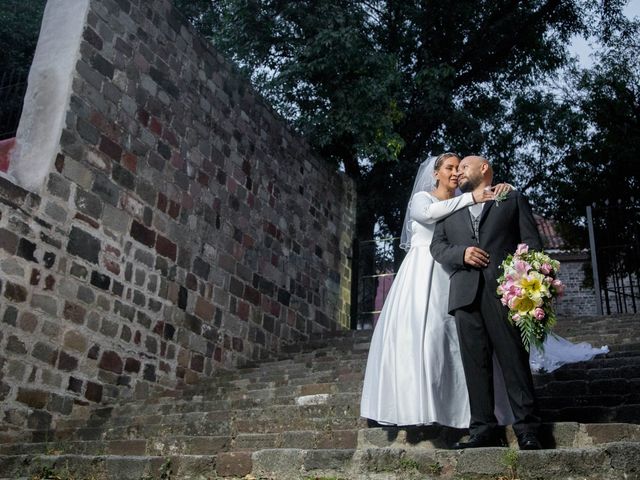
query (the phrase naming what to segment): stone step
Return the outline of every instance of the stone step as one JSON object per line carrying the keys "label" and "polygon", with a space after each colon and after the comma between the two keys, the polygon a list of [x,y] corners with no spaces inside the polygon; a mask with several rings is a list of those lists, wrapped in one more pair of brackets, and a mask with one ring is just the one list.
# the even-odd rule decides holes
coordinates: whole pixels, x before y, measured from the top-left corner
{"label": "stone step", "polygon": [[[168,435],[164,436],[117,440],[76,440],[75,437],[67,440],[56,440],[48,442],[32,443],[15,443],[0,446],[0,455],[63,455],[67,454],[84,455],[148,456],[185,455],[212,455],[229,450],[232,445],[232,438],[228,436]],[[268,444],[264,446],[272,446]]]}
{"label": "stone step", "polygon": [[[212,434],[228,412],[239,410],[250,410],[258,408],[263,413],[270,408],[288,407],[284,430],[302,414],[294,412],[310,405],[323,405],[348,409],[353,420],[357,420],[362,381],[304,385],[251,391],[234,391],[225,395],[231,398],[204,401],[197,397],[186,400],[165,399],[165,403],[156,402],[151,404],[139,403],[98,409],[88,418],[75,418],[65,419],[58,421],[56,438],[66,438],[76,435],[87,440],[95,440],[103,438],[130,438],[137,433],[137,424],[146,426],[140,431],[155,435],[159,432],[176,435],[193,425],[200,425],[203,431],[185,430],[191,433]],[[579,368],[571,364],[551,374],[535,376],[540,403],[545,421],[570,421],[593,422],[622,421],[640,423],[636,407],[640,400],[638,396],[637,379],[612,378],[614,374],[636,376],[637,370],[632,366],[618,366],[639,360],[638,352],[616,352],[611,358],[586,362]],[[249,433],[269,433],[266,420],[256,422]],[[608,366],[607,362],[618,362],[616,368],[590,368],[593,363]],[[314,419],[314,425],[298,425],[296,429],[313,428],[322,421],[322,417]],[[240,421],[238,428],[243,429],[252,422],[242,418],[242,414],[237,417]],[[221,406],[226,407],[226,411],[218,412],[220,416],[212,418],[213,426],[207,420]],[[34,434],[34,440],[45,438]],[[333,412],[329,409],[326,415],[333,416]],[[340,426],[351,428],[352,424]],[[269,417],[270,421],[279,417]],[[338,390],[350,390],[345,393]]]}
{"label": "stone step", "polygon": [[[75,436],[36,443],[14,443],[0,446],[0,455],[39,454],[61,455],[72,453],[82,455],[156,456],[167,455],[211,455],[228,451],[255,451],[260,449],[285,448],[323,449],[328,448],[420,448],[424,449],[445,448],[466,436],[466,431],[435,426],[417,427],[390,427],[362,428],[364,421],[350,428],[343,429],[335,427],[297,430],[293,427],[276,432],[237,432],[233,435],[178,435],[170,433],[144,431],[142,435],[121,439],[84,440]],[[572,448],[619,441],[640,441],[640,425],[628,424],[585,424],[562,422],[542,425],[540,438],[546,448]],[[515,447],[517,443],[511,429],[507,426],[506,437],[510,445]]]}
{"label": "stone step", "polygon": [[159,478],[163,471],[170,471],[170,478],[176,480],[204,478],[216,478],[220,475],[241,475],[251,469],[254,477],[267,479],[296,480],[303,478],[317,478],[385,480],[435,477],[443,479],[462,478],[469,480],[497,478],[564,480],[571,478],[592,480],[601,479],[637,478],[640,470],[640,446],[634,442],[615,442],[586,447],[522,452],[503,448],[489,448],[460,451],[392,448],[346,449],[269,449],[252,453],[232,452],[221,458],[195,455],[153,456],[114,456],[58,455],[34,456],[24,455],[0,456],[0,470],[5,478],[17,479],[30,478],[47,473],[49,477],[136,480],[147,477]]}
{"label": "stone step", "polygon": [[[300,397],[317,394],[335,395],[342,393],[349,395],[357,402],[356,396],[361,390],[364,365],[363,361],[361,371],[339,376],[338,380],[313,383],[305,383],[296,380],[295,385],[287,385],[275,386],[271,383],[253,383],[242,386],[234,385],[223,387],[211,387],[208,394],[190,392],[179,399],[166,398],[152,404],[142,401],[123,404],[113,408],[119,411],[120,416],[125,417],[142,414],[151,414],[156,413],[165,415],[170,412],[197,412],[208,411],[215,408],[225,408],[230,409],[273,404],[295,404]],[[626,381],[637,378],[640,374],[640,351],[616,351],[588,362],[567,365],[550,374],[538,374],[533,377],[543,397],[546,391],[568,388],[574,393],[572,384],[564,384],[563,381],[590,381],[594,379],[603,378],[602,382],[594,384],[594,392],[600,388],[608,388],[618,382],[624,391]],[[312,382],[319,379],[306,376],[306,382]],[[336,378],[334,374],[327,378]]]}
{"label": "stone step", "polygon": [[232,451],[254,451],[262,449],[277,448],[303,448],[312,449],[317,448],[321,449],[330,448],[356,448],[358,435],[362,425],[358,427],[340,430],[336,429],[316,430],[293,430],[276,433],[240,433],[234,437],[231,447]]}
{"label": "stone step", "polygon": [[359,450],[331,449],[324,450],[294,449],[272,449],[255,452],[252,456],[252,475],[259,478],[276,478],[280,480],[297,480],[303,478],[323,478],[360,480],[422,479],[426,478],[480,480],[494,479],[549,480],[583,479],[590,480],[637,478],[640,470],[640,444],[636,442],[615,442],[586,447],[554,450],[522,451],[505,448],[483,448],[458,451],[435,449],[372,448]]}
{"label": "stone step", "polygon": [[146,478],[169,478],[177,480],[216,478],[216,457],[209,455],[176,455],[167,457],[159,456],[75,455],[44,455],[40,456],[22,455],[0,456],[0,475],[13,480],[21,478],[63,479],[120,480],[140,480]]}
{"label": "stone step", "polygon": [[[543,423],[538,434],[543,447],[552,449],[588,447],[599,444],[615,442],[640,442],[640,425],[623,423],[599,424],[584,424],[573,422]],[[425,426],[421,427],[378,427],[358,430],[357,449],[378,448],[426,449],[428,450],[448,448],[455,442],[467,438],[467,431],[439,426]],[[509,446],[517,449],[517,440],[510,426],[505,428],[505,437]]]}

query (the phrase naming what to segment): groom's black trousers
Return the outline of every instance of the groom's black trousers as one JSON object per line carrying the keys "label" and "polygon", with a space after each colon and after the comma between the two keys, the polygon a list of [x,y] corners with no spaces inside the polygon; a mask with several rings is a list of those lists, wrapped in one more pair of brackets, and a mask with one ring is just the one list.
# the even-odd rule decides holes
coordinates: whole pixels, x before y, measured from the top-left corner
{"label": "groom's black trousers", "polygon": [[519,330],[508,321],[506,308],[502,305],[495,292],[486,287],[481,274],[481,282],[474,302],[470,305],[454,311],[460,344],[463,365],[470,401],[470,433],[481,435],[492,434],[497,424],[494,408],[493,365],[492,355],[494,351],[501,366],[509,400],[515,420],[513,426],[514,431],[517,435],[527,432],[536,433],[541,420],[538,412],[528,354],[521,341]]}

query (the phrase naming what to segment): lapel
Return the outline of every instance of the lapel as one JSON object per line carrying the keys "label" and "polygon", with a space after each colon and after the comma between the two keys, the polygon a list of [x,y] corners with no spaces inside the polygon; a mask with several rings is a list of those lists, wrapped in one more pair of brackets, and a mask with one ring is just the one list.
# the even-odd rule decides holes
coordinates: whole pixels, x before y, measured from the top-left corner
{"label": "lapel", "polygon": [[480,221],[478,226],[482,226],[489,212],[494,205],[495,201],[491,200],[487,202],[486,202],[482,211]]}

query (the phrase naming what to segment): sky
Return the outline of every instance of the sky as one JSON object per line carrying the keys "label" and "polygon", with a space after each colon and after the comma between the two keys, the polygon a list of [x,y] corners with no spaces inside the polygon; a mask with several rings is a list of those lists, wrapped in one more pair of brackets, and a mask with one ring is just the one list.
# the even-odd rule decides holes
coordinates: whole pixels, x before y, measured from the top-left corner
{"label": "sky", "polygon": [[[574,37],[573,44],[571,49],[579,58],[581,64],[585,67],[590,67],[593,63],[590,54],[594,51],[588,40],[580,37]],[[630,18],[640,18],[640,0],[630,0],[627,4],[624,9],[625,14]]]}

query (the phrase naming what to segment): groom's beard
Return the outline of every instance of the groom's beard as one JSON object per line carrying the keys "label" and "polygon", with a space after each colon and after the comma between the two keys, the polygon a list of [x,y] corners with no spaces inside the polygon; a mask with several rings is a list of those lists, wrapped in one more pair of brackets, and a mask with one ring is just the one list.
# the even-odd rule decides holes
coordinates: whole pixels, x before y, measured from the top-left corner
{"label": "groom's beard", "polygon": [[459,189],[464,193],[470,192],[476,189],[480,184],[481,179],[479,178],[467,178],[467,181],[464,183],[459,185]]}

